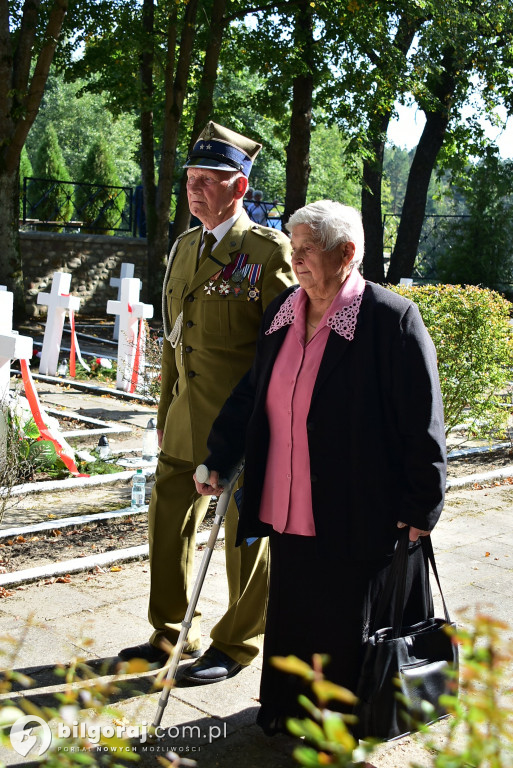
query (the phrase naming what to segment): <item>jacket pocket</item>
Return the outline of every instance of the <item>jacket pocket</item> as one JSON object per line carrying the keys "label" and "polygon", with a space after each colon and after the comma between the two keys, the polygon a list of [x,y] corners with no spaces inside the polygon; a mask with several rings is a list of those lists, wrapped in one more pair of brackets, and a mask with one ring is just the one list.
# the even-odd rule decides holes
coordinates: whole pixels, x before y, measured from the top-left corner
{"label": "jacket pocket", "polygon": [[172,328],[179,314],[182,309],[183,299],[187,289],[187,283],[185,279],[174,277],[171,274],[166,287],[166,295],[168,312]]}

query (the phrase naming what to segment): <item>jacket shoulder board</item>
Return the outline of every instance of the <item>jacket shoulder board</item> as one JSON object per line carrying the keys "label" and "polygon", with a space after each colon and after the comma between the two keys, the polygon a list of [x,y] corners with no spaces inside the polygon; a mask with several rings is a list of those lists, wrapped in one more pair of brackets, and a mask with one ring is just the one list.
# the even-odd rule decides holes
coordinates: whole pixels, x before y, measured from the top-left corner
{"label": "jacket shoulder board", "polygon": [[286,234],[276,229],[265,227],[258,225],[254,225],[251,229],[252,232],[263,237],[268,240],[278,243],[281,241],[288,241],[289,239]]}

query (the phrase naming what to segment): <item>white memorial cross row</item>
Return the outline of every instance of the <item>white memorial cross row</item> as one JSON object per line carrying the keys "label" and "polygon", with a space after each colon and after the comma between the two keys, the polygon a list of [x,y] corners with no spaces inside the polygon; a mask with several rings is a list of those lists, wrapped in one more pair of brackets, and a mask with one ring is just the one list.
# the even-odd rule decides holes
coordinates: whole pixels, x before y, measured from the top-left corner
{"label": "white memorial cross row", "polygon": [[[121,283],[124,278],[133,278],[134,274],[134,264],[130,263],[126,263],[122,262],[121,267],[120,278],[115,277],[111,278],[109,283],[111,287],[118,288],[117,299],[119,302],[121,298]],[[120,319],[118,314],[115,319],[113,337],[114,341],[119,339],[119,325]]]}
{"label": "white memorial cross row", "polygon": [[13,305],[13,293],[11,292],[0,290],[0,403],[6,399],[10,384],[10,368],[12,359],[23,359],[28,360],[32,357],[33,343],[31,337],[19,335],[16,331],[12,329]]}
{"label": "white memorial cross row", "polygon": [[[119,332],[116,388],[125,391],[130,391],[136,351],[139,319],[148,319],[153,317],[153,306],[139,301],[140,287],[140,280],[136,278],[124,278],[121,282],[121,297],[119,301],[109,300],[107,304],[107,313],[119,315]],[[144,369],[144,355],[142,349],[139,362],[140,369]]]}
{"label": "white memorial cross row", "polygon": [[39,372],[44,375],[56,375],[61,344],[65,315],[68,310],[77,311],[80,306],[80,298],[69,295],[71,279],[71,273],[56,272],[53,276],[52,284],[50,293],[37,293],[37,303],[48,307],[46,324],[40,361]]}

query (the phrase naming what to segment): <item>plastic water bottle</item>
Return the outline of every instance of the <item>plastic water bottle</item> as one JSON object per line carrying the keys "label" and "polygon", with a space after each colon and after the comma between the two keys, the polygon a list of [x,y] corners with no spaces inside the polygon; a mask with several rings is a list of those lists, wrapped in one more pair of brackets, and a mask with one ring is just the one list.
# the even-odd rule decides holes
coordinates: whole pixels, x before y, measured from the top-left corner
{"label": "plastic water bottle", "polygon": [[145,503],[145,491],[146,479],[142,469],[138,469],[136,473],[133,476],[132,480],[131,503],[131,508],[135,509],[144,505]]}

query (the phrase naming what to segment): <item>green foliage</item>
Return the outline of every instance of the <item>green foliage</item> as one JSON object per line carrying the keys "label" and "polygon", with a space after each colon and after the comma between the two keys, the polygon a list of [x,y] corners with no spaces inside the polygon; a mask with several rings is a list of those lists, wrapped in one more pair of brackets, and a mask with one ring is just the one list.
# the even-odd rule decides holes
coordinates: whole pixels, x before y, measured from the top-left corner
{"label": "green foliage", "polygon": [[410,299],[416,303],[436,348],[443,401],[446,432],[463,421],[468,422],[469,434],[488,437],[504,429],[508,416],[508,409],[503,407],[501,395],[507,388],[512,375],[513,357],[513,329],[508,320],[513,306],[496,292],[472,286],[428,285],[411,287],[399,286],[388,286],[394,291]]}
{"label": "green foliage", "polygon": [[116,161],[116,168],[122,186],[129,186],[140,182],[140,170],[138,161],[139,137],[136,125],[136,115],[127,109],[114,117],[109,109],[105,92],[88,92],[87,87],[90,80],[79,78],[72,82],[65,81],[63,75],[51,74],[48,80],[41,107],[27,139],[28,155],[34,158],[46,126],[50,121],[55,127],[64,158],[72,180],[78,180],[81,164],[91,145],[102,136],[108,137],[109,148]]}
{"label": "green foliage", "polygon": [[[30,218],[37,218],[43,221],[64,222],[71,220],[73,211],[72,186],[56,184],[50,186],[42,182],[35,182],[30,185],[28,193],[31,204]],[[33,168],[35,177],[43,179],[50,179],[65,182],[69,182],[70,178],[59,143],[55,128],[52,123],[48,123],[45,127],[34,161]],[[56,226],[57,231],[61,228]]]}
{"label": "green foliage", "polygon": [[[62,692],[49,696],[43,707],[19,695],[13,695],[14,704],[5,697],[0,704],[0,745],[8,749],[12,748],[9,737],[10,727],[21,716],[32,715],[50,724],[52,739],[48,750],[36,762],[47,768],[71,768],[75,766],[89,766],[93,768],[118,768],[128,762],[138,762],[141,758],[134,749],[125,727],[118,729],[114,727],[112,736],[103,735],[99,730],[93,737],[92,726],[122,723],[123,714],[113,708],[109,703],[118,691],[116,678],[108,680],[100,676],[79,657],[75,657],[65,666],[58,666],[53,670],[56,677],[62,678]],[[23,689],[29,688],[35,683],[32,679],[13,668],[22,643],[4,634],[0,651],[2,657],[0,665],[0,691],[6,695],[14,685]],[[58,737],[58,725],[70,726],[73,721],[83,723],[90,737],[72,729],[69,737]],[[137,664],[127,664],[123,672],[147,672],[148,664],[137,660]],[[92,642],[80,632],[76,638],[85,648]],[[30,631],[31,619],[23,629],[22,638]],[[83,708],[87,701],[87,710]],[[95,749],[97,743],[100,749]]]}
{"label": "green foliage", "polygon": [[500,161],[495,153],[490,152],[482,161],[468,168],[465,177],[460,178],[459,189],[466,202],[469,214],[467,218],[445,228],[444,248],[438,256],[437,269],[440,281],[480,285],[507,292],[513,299],[513,255],[511,249],[513,230],[512,208],[513,204],[513,161]]}
{"label": "green foliage", "polygon": [[281,112],[277,114],[274,103],[274,95],[269,94],[265,78],[252,72],[250,66],[242,66],[236,69],[226,68],[220,71],[216,84],[214,95],[215,110],[213,119],[222,124],[230,125],[233,129],[245,135],[253,137],[262,143],[263,148],[257,157],[251,172],[250,185],[264,191],[264,200],[285,199],[285,152],[282,137],[290,114],[281,101]]}
{"label": "green foliage", "polygon": [[2,410],[2,418],[7,428],[7,453],[4,467],[0,475],[0,486],[10,489],[14,485],[34,479],[35,475],[42,473],[51,478],[69,477],[69,472],[64,463],[57,453],[53,442],[45,439],[40,439],[40,432],[32,417],[27,418],[14,408],[4,406]]}
{"label": "green foliage", "polygon": [[88,363],[90,369],[89,371],[78,362],[76,364],[76,380],[88,380],[93,379],[102,382],[110,382],[115,381],[117,373],[117,361],[107,361],[110,363],[110,367],[102,363],[102,358],[97,358]]}
{"label": "green foliage", "polygon": [[[459,695],[443,696],[443,704],[450,716],[447,721],[447,729],[445,737],[429,738],[430,728],[423,724],[419,730],[428,737],[424,744],[431,756],[433,768],[466,768],[470,766],[485,766],[489,768],[503,768],[511,763],[513,747],[513,710],[509,680],[513,658],[513,647],[508,626],[480,612],[466,621],[466,626],[453,633],[460,650]],[[273,663],[291,674],[298,674],[314,686],[325,686],[324,692],[319,698],[319,687],[313,692],[317,695],[318,705],[303,696],[300,700],[308,715],[305,719],[290,719],[287,724],[292,734],[305,740],[312,746],[301,745],[294,750],[294,757],[299,764],[305,766],[331,766],[335,768],[345,768],[372,758],[379,745],[379,741],[365,741],[358,745],[348,729],[349,717],[332,711],[327,706],[331,700],[341,698],[348,703],[354,702],[354,697],[345,690],[324,680],[320,658],[314,656],[312,667],[293,657],[273,659]]]}
{"label": "green foliage", "polygon": [[468,629],[461,629],[455,634],[461,650],[460,655],[462,662],[460,673],[458,697],[445,697],[444,703],[453,717],[449,719],[447,736],[442,746],[433,739],[426,744],[434,756],[433,768],[465,768],[469,766],[486,766],[490,768],[503,768],[511,763],[513,748],[513,708],[511,700],[511,687],[507,682],[513,659],[513,646],[508,636],[509,626],[485,614],[476,614]]}
{"label": "green foliage", "polygon": [[[41,439],[40,432],[33,418],[15,402],[9,406],[3,404],[0,413],[0,433],[6,441],[6,455],[0,455],[0,487],[7,490],[7,496],[14,485],[43,478],[62,479],[70,476],[69,470],[58,454],[55,445],[51,440]],[[107,474],[123,471],[122,467],[97,459],[93,461],[81,460],[78,456],[75,463],[82,474]],[[0,513],[6,505],[0,503]],[[1,502],[4,495],[0,495]]]}
{"label": "green foliage", "polygon": [[385,148],[383,168],[384,174],[390,185],[391,201],[391,205],[383,208],[385,208],[384,212],[397,214],[401,211],[406,189],[411,162],[411,157],[407,151],[392,145]]}
{"label": "green foliage", "polygon": [[20,161],[19,175],[20,191],[20,219],[24,218],[23,217],[23,198],[22,200],[23,193],[24,177],[31,177],[34,175],[32,165],[29,158],[27,150],[25,144],[21,152]]}
{"label": "green foliage", "polygon": [[[110,149],[106,141],[100,137],[90,148],[80,170],[79,180],[87,184],[79,187],[76,194],[76,203],[77,215],[84,224],[81,231],[87,232],[89,227],[94,224],[94,233],[112,234],[113,227],[120,227],[122,214],[126,203],[126,194],[120,189],[106,188],[120,186],[119,180]],[[86,185],[95,185],[90,187]]]}
{"label": "green foliage", "polygon": [[366,744],[360,747],[347,726],[355,722],[354,716],[328,710],[329,701],[336,701],[352,707],[358,699],[350,691],[325,679],[322,670],[326,657],[317,654],[313,656],[312,666],[294,656],[272,658],[271,663],[281,671],[299,676],[311,685],[315,698],[315,704],[302,694],[298,700],[310,716],[304,719],[294,718],[287,720],[287,726],[292,734],[314,745],[297,747],[294,751],[294,757],[300,765],[312,767],[329,765],[341,768],[354,766],[354,760],[363,760],[372,750],[372,745]]}
{"label": "green foliage", "polygon": [[91,454],[95,457],[95,461],[90,461],[76,460],[77,467],[81,473],[92,475],[102,475],[118,473],[124,471],[123,467],[110,461],[104,461],[103,459],[99,459],[98,454],[98,449],[94,448]]}
{"label": "green foliage", "polygon": [[346,147],[347,143],[338,127],[334,126],[328,127],[318,124],[312,134],[310,153],[310,159],[311,171],[308,188],[307,203],[322,199],[330,199],[359,208],[361,194],[360,185],[347,171]]}

